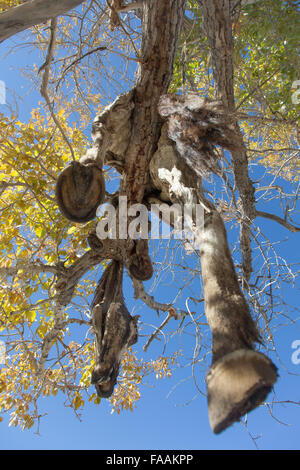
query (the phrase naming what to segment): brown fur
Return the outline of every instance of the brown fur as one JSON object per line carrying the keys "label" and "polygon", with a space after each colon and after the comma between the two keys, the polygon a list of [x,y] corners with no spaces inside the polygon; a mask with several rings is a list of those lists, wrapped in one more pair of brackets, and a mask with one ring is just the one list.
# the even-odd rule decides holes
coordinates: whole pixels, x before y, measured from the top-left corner
{"label": "brown fur", "polygon": [[152,277],[153,273],[153,268],[152,264],[151,259],[148,253],[148,241],[142,239],[135,242],[134,247],[130,255],[129,267],[129,271],[132,276],[139,280],[143,281],[148,280]]}
{"label": "brown fur", "polygon": [[96,164],[83,164],[79,162],[72,162],[59,176],[56,185],[56,199],[60,210],[67,219],[72,221],[84,223],[93,219],[96,215],[97,208],[104,201],[105,193],[105,183],[102,170]]}
{"label": "brown fur", "polygon": [[92,373],[91,382],[95,385],[98,396],[108,398],[113,392],[119,372],[121,357],[124,350],[137,342],[138,338],[137,324],[138,316],[132,318],[127,309],[124,300],[122,290],[123,264],[113,260],[105,270],[98,284],[92,304],[92,318],[96,342],[96,364]]}

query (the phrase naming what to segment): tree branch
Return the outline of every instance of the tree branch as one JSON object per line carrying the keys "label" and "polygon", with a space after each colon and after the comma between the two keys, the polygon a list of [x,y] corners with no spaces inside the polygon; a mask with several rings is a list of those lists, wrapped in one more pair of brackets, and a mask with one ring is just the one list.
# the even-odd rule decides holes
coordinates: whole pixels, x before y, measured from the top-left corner
{"label": "tree branch", "polygon": [[53,108],[53,106],[50,100],[48,92],[48,85],[51,61],[53,60],[53,54],[55,46],[56,41],[57,19],[56,17],[51,20],[50,31],[51,31],[49,44],[47,53],[46,58],[44,64],[40,67],[39,72],[44,70],[41,87],[40,90],[41,94],[45,100],[48,108],[50,112],[52,118],[54,122],[60,131],[62,136],[70,150],[73,161],[75,157],[73,149],[59,121],[56,117]]}
{"label": "tree branch", "polygon": [[0,275],[1,277],[8,276],[15,276],[18,272],[20,270],[30,273],[50,273],[57,274],[57,267],[54,265],[45,265],[37,261],[36,263],[19,263],[18,262],[16,266],[6,267],[0,267]]}
{"label": "tree branch", "polygon": [[293,225],[285,220],[276,215],[261,211],[256,211],[256,216],[259,217],[263,217],[274,221],[277,222],[292,232],[300,232],[300,227],[297,227]]}
{"label": "tree branch", "polygon": [[135,278],[131,277],[133,286],[134,288],[134,298],[142,300],[148,307],[154,310],[159,311],[168,311],[172,308],[172,304],[166,304],[155,301],[154,297],[147,294],[145,290],[142,282],[135,279]]}
{"label": "tree branch", "polygon": [[67,268],[62,266],[58,275],[58,279],[56,283],[57,298],[58,304],[64,306],[68,305],[72,298],[75,289],[80,278],[93,267],[97,265],[105,259],[117,259],[121,260],[122,258],[118,244],[118,240],[106,239],[107,240],[102,240],[103,248],[98,250],[89,250],[69,267]]}
{"label": "tree branch", "polygon": [[25,3],[0,14],[0,43],[17,33],[40,23],[44,23],[50,19],[63,14],[81,4],[85,0],[51,0],[51,2],[48,0],[30,0]]}
{"label": "tree branch", "polygon": [[151,343],[157,336],[162,330],[169,322],[172,318],[176,318],[176,312],[174,316],[174,314],[173,311],[169,312],[165,319],[161,324],[154,332],[149,338],[147,342],[143,347],[143,350],[146,352],[148,348]]}

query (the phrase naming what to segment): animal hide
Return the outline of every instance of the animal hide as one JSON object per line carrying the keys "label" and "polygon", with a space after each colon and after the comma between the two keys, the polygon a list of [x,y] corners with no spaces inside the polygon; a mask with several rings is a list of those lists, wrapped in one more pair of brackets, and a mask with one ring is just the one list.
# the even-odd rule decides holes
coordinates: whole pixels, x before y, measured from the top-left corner
{"label": "animal hide", "polygon": [[67,166],[59,176],[56,185],[56,199],[60,210],[67,219],[72,221],[84,223],[93,219],[96,215],[97,208],[104,201],[105,193],[105,183],[102,169],[93,163],[86,164],[76,161]]}
{"label": "animal hide", "polygon": [[148,240],[143,239],[135,241],[133,250],[130,255],[129,267],[129,271],[132,276],[139,280],[143,281],[148,280],[152,277],[153,273],[153,268],[152,264],[151,259],[148,253]]}
{"label": "animal hide", "polygon": [[121,357],[125,350],[137,342],[138,338],[137,324],[138,316],[132,317],[128,311],[125,304],[122,291],[123,265],[117,261],[112,261],[105,270],[98,284],[92,304],[92,320],[95,333],[96,347],[96,365],[92,373],[91,383],[95,385],[98,396],[107,398],[112,395],[117,379],[120,367]]}
{"label": "animal hide", "polygon": [[218,162],[219,155],[215,148],[218,146],[230,150],[241,148],[241,141],[235,130],[230,117],[226,110],[219,101],[213,101],[206,98],[202,99],[196,94],[189,94],[185,95],[163,95],[160,100],[158,110],[161,116],[167,118],[168,126],[168,135],[176,144],[177,149],[179,153],[185,160],[188,165],[200,176],[207,177],[211,172],[219,173]]}

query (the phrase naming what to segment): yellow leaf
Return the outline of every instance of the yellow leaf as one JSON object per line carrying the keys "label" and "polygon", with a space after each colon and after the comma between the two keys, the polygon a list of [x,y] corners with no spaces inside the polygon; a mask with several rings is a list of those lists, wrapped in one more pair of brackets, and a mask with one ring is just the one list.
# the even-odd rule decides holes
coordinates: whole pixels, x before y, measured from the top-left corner
{"label": "yellow leaf", "polygon": [[75,409],[76,410],[81,406],[81,402],[82,402],[81,398],[78,394],[74,399],[73,401]]}
{"label": "yellow leaf", "polygon": [[71,234],[77,231],[78,230],[77,227],[73,226],[74,227],[69,228],[67,232],[69,234]]}
{"label": "yellow leaf", "polygon": [[43,238],[45,234],[45,228],[43,226],[39,226],[41,227],[36,228],[35,233],[36,231],[36,235],[40,238]]}
{"label": "yellow leaf", "polygon": [[29,311],[31,312],[27,312],[26,315],[26,319],[31,322],[34,322],[36,318],[36,312],[34,311]]}

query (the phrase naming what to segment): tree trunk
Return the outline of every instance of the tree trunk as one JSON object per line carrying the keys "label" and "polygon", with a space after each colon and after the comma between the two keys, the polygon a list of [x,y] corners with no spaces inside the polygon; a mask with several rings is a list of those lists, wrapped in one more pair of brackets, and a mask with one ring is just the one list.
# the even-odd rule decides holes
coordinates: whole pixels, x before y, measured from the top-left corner
{"label": "tree trunk", "polygon": [[[206,31],[211,53],[213,73],[215,84],[215,94],[216,98],[221,100],[230,113],[235,112],[234,87],[233,45],[232,28],[232,23],[230,11],[230,0],[201,0],[204,25]],[[235,150],[231,151],[233,170],[235,179],[235,183],[241,199],[241,206],[240,211],[242,215],[241,234],[241,249],[243,257],[242,264],[245,279],[249,281],[252,270],[252,266],[249,228],[253,219],[255,218],[255,203],[254,188],[248,173],[248,161],[245,147],[243,145],[243,138],[237,122],[236,121],[235,126],[237,133],[240,137],[241,145],[242,150]]]}
{"label": "tree trunk", "polygon": [[141,59],[135,91],[134,101],[135,105],[132,117],[132,131],[129,145],[125,156],[126,184],[126,192],[129,204],[142,202],[143,196],[148,182],[148,165],[157,145],[161,124],[161,120],[158,113],[158,103],[161,95],[167,92],[172,76],[174,59],[183,19],[185,0],[153,0],[143,4],[143,37],[141,51]]}

